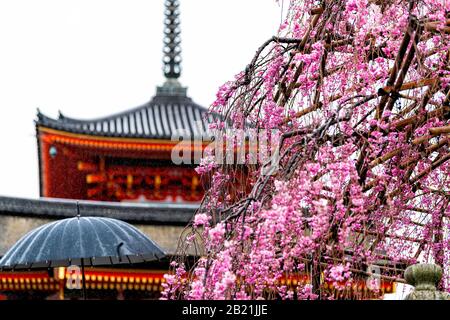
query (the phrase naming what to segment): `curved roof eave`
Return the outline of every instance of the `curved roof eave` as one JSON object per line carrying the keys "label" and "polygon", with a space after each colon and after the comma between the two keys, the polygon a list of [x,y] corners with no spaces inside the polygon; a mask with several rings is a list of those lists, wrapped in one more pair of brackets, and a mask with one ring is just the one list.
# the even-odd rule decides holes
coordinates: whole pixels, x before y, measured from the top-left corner
{"label": "curved roof eave", "polygon": [[208,125],[217,120],[219,116],[209,113],[207,109],[193,102],[191,98],[184,96],[171,96],[157,95],[150,102],[135,108],[109,116],[105,117],[87,120],[82,120],[68,117],[60,113],[59,118],[55,119],[49,117],[45,115],[38,110],[36,125],[40,126],[72,133],[85,134],[95,136],[170,140],[174,136],[179,136],[181,132],[185,135],[195,139],[211,137]]}

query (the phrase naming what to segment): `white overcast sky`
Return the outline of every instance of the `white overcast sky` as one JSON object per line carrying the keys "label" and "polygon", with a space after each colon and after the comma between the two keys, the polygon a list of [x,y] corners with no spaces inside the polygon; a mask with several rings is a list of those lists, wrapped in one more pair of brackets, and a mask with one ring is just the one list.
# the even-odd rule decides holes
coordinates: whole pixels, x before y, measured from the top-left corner
{"label": "white overcast sky", "polygon": [[[38,198],[38,165],[34,123],[37,108],[49,116],[56,117],[59,109],[66,115],[77,118],[92,118],[104,116],[143,104],[148,101],[155,92],[155,87],[163,83],[162,64],[163,0],[0,0],[0,195]],[[196,102],[208,107],[213,100],[218,87],[245,68],[260,44],[276,33],[281,20],[282,8],[273,0],[180,0],[181,13],[183,70],[181,82],[189,88],[188,93]]]}

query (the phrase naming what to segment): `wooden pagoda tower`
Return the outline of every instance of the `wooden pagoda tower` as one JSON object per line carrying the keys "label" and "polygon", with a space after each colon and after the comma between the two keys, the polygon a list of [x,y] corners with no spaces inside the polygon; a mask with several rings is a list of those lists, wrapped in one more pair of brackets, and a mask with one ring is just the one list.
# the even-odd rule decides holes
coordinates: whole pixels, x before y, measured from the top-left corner
{"label": "wooden pagoda tower", "polygon": [[194,170],[194,165],[174,165],[171,159],[171,152],[179,140],[172,138],[182,132],[184,136],[201,143],[192,143],[192,151],[197,147],[203,148],[207,143],[201,140],[208,134],[208,125],[214,118],[204,109],[187,96],[187,89],[181,86],[178,80],[181,74],[181,61],[179,4],[177,0],[165,1],[165,17],[163,70],[166,80],[163,86],[157,88],[156,95],[148,102],[138,107],[116,114],[92,120],[80,120],[67,117],[60,113],[59,118],[53,119],[38,111],[36,125],[39,159],[40,193],[41,197],[103,201],[153,201],[191,203],[199,202],[202,198],[203,192],[198,176]]}

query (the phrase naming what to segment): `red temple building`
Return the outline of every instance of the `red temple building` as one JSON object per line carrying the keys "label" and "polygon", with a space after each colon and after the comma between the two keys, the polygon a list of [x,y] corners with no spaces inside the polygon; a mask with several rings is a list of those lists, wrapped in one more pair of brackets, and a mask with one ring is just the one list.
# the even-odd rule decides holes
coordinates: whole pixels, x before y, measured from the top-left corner
{"label": "red temple building", "polygon": [[116,115],[90,121],[74,120],[61,115],[56,121],[39,113],[36,125],[39,150],[41,193],[42,197],[107,201],[140,201],[199,202],[204,192],[193,166],[176,166],[171,160],[172,149],[179,141],[172,141],[171,136],[176,134],[176,130],[180,128],[201,139],[201,133],[193,131],[200,122],[206,132],[207,123],[205,119],[206,111],[185,95],[174,95],[161,90],[150,102],[138,108]]}

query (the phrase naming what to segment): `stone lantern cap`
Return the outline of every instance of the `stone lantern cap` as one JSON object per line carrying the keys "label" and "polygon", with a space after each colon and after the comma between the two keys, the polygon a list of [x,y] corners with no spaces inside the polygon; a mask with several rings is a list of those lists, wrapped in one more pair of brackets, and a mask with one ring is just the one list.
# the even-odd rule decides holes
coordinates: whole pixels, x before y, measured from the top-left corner
{"label": "stone lantern cap", "polygon": [[437,290],[437,286],[442,278],[443,272],[441,267],[437,265],[433,264],[417,264],[408,267],[405,272],[404,276],[407,283],[415,287],[413,292],[408,295],[405,299],[408,300],[450,300],[450,294]]}

